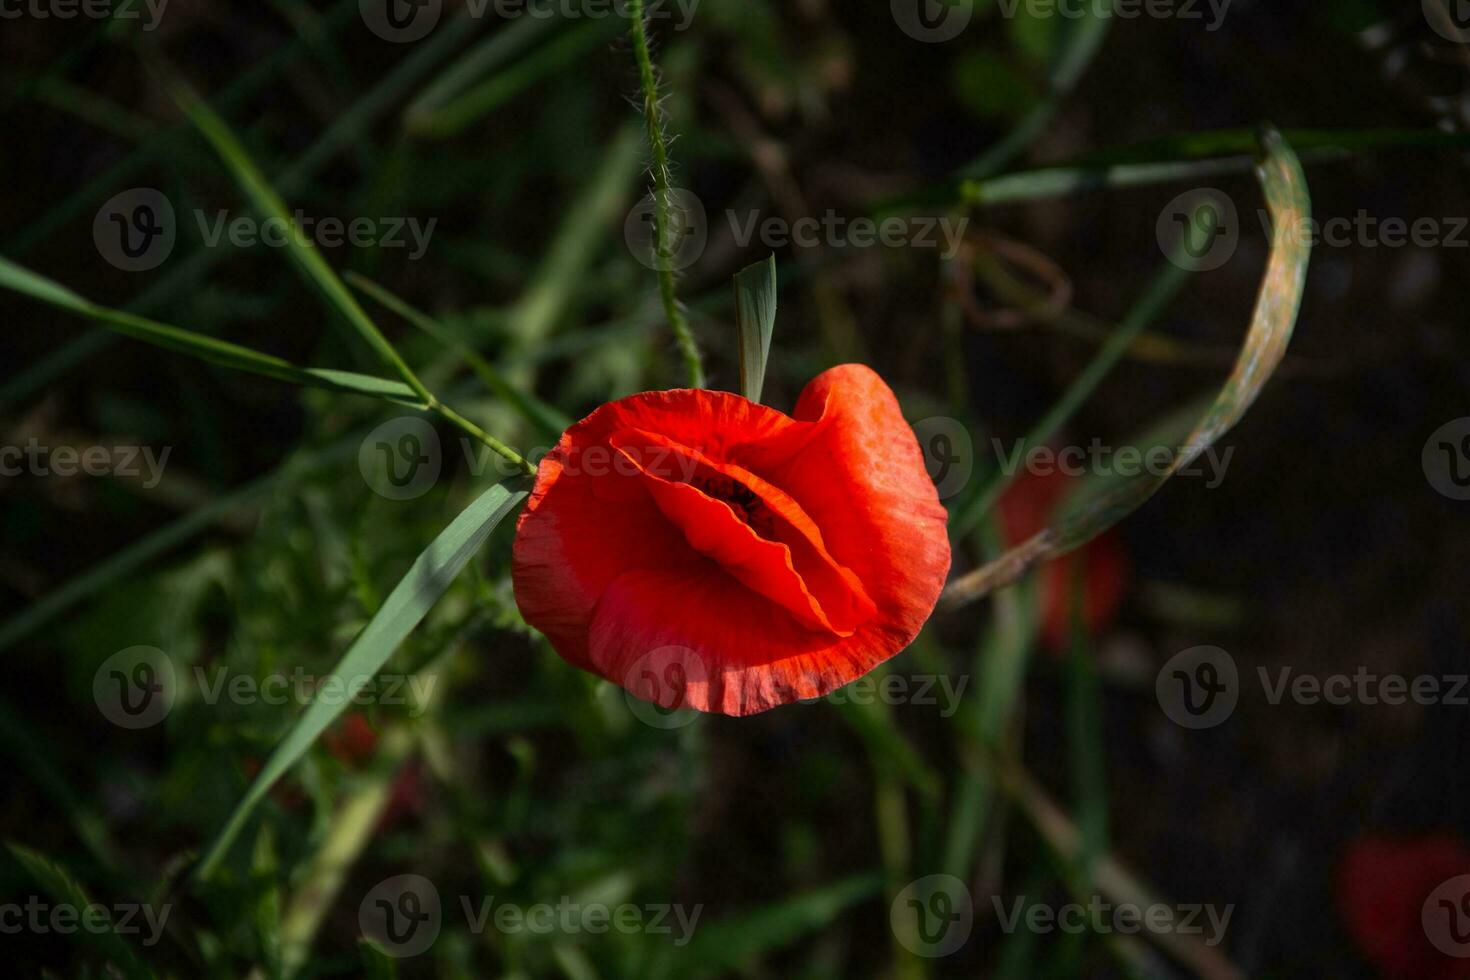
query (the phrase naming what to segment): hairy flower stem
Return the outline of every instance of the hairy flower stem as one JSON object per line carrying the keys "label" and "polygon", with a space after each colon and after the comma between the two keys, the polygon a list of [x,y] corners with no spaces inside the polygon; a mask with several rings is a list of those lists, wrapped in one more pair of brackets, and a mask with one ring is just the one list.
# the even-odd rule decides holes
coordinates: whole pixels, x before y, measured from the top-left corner
{"label": "hairy flower stem", "polygon": [[645,20],[643,0],[629,0],[630,31],[639,70],[644,103],[644,113],[652,157],[653,196],[654,200],[655,247],[662,305],[679,347],[692,388],[704,388],[705,378],[701,355],[687,320],[676,298],[669,239],[670,184],[667,146],[658,94],[656,73],[650,52]]}

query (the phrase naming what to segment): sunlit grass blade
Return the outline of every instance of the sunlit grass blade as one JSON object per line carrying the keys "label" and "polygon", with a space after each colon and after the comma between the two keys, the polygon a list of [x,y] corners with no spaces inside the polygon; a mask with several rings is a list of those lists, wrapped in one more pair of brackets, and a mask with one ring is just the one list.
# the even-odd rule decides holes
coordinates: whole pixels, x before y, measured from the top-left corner
{"label": "sunlit grass blade", "polygon": [[760,402],[777,308],[777,282],[775,258],[773,253],[766,260],[751,265],[739,272],[734,279],[737,330],[740,362],[741,395],[753,402]]}
{"label": "sunlit grass blade", "polygon": [[[346,111],[337,116],[314,143],[283,172],[275,183],[282,193],[295,193],[334,158],[340,149],[368,131],[372,124],[405,97],[415,85],[478,28],[481,22],[465,13],[448,21],[417,45]],[[106,348],[114,337],[103,331],[93,331],[75,339],[0,383],[0,411],[44,389],[50,382]],[[165,138],[160,143],[140,151],[72,195],[64,205],[49,214],[20,240],[6,246],[13,255],[45,238],[105,195],[106,191],[139,174],[173,144]],[[203,249],[189,256],[125,307],[128,313],[146,314],[156,310],[179,292],[199,280],[231,251],[223,249]],[[273,52],[214,99],[222,111],[243,101],[294,59],[311,49],[309,43],[299,40]],[[323,16],[323,23],[332,30],[360,20],[358,0],[343,0]]]}
{"label": "sunlit grass blade", "polygon": [[[605,227],[609,221],[621,221],[628,208],[632,185],[642,162],[641,127],[631,122],[619,128],[594,174],[589,176],[572,199],[531,280],[508,314],[513,348],[507,353],[512,359],[539,356],[547,346],[550,335],[579,292],[579,288],[600,248],[606,244]],[[510,380],[518,383],[524,379],[521,372],[510,372]]]}
{"label": "sunlit grass blade", "polygon": [[[1076,869],[1083,846],[1078,828],[1023,767],[1011,762],[992,760],[1002,789],[1066,866]],[[1095,895],[1101,895],[1117,906],[1129,903],[1140,908],[1163,907],[1175,908],[1110,852],[1098,855],[1087,874],[1077,874],[1068,883],[1076,900],[1085,905]],[[1199,933],[1178,929],[1171,920],[1161,928],[1154,922],[1143,922],[1142,934],[1192,971],[1192,975],[1210,980],[1243,980],[1245,975],[1218,946],[1212,945]],[[1138,967],[1143,956],[1130,937],[1114,934],[1109,945],[1118,956],[1130,957],[1131,966]]]}
{"label": "sunlit grass blade", "polygon": [[195,332],[95,304],[52,280],[0,258],[0,286],[52,306],[101,323],[117,333],[224,367],[262,375],[295,384],[369,396],[422,409],[428,407],[409,387],[400,382],[344,371],[300,367],[278,357]]}
{"label": "sunlit grass blade", "polygon": [[[502,71],[478,83],[442,106],[433,109],[423,100],[416,101],[406,115],[406,125],[413,134],[438,138],[453,136],[478,123],[489,113],[509,102],[531,85],[569,66],[584,54],[609,41],[617,31],[617,22],[612,19],[590,19],[570,28]],[[534,22],[537,18],[524,18]]]}
{"label": "sunlit grass blade", "polygon": [[391,800],[394,782],[415,747],[414,735],[407,725],[390,727],[381,737],[372,772],[356,785],[335,808],[329,828],[319,847],[301,867],[299,881],[280,918],[280,976],[285,980],[295,977],[309,964],[312,944],[343,888],[355,863],[367,848]]}
{"label": "sunlit grass blade", "polygon": [[[1010,728],[1020,701],[1037,629],[1035,587],[1023,582],[1020,587],[996,594],[991,621],[978,642],[972,669],[977,679],[975,696],[953,718],[963,741],[969,743],[959,751],[964,764],[954,790],[942,858],[943,870],[965,881],[971,875],[977,848],[984,835],[996,794],[993,776],[976,755],[975,746],[988,753],[998,749]],[[1001,550],[1000,533],[992,517],[978,532],[982,553],[993,554]]]}
{"label": "sunlit grass blade", "polygon": [[963,178],[984,178],[1005,168],[1043,133],[1062,104],[1075,87],[1101,47],[1113,20],[1102,6],[1088,8],[1087,14],[1075,22],[1062,21],[1067,30],[1062,46],[1056,53],[1048,80],[1046,96],[1020,120],[1006,136],[960,172]]}
{"label": "sunlit grass blade", "polygon": [[[1053,198],[1094,190],[1104,190],[1188,181],[1197,182],[1220,176],[1248,173],[1254,167],[1259,135],[1252,129],[1228,129],[1177,135],[1088,154],[1061,163],[1000,174],[972,173],[940,186],[883,201],[873,209],[878,216],[908,212],[918,207],[957,204],[982,207]],[[1343,160],[1358,154],[1404,149],[1470,148],[1470,134],[1427,129],[1287,129],[1280,132],[1305,165]]]}
{"label": "sunlit grass blade", "polygon": [[[1023,451],[1044,444],[1070,420],[1127,352],[1143,330],[1161,314],[1192,274],[1184,265],[1166,261],[1149,286],[1063,395],[1025,436],[1022,445]],[[992,508],[1017,474],[1019,470],[1008,474],[999,474],[976,496],[964,505],[950,522],[950,537],[957,539],[967,535]],[[1194,233],[1201,232],[1197,213],[1189,226]]]}
{"label": "sunlit grass blade", "polygon": [[1263,155],[1259,175],[1273,226],[1272,247],[1247,336],[1235,368],[1205,415],[1175,452],[1171,463],[1158,475],[1151,473],[1117,483],[1082,512],[1069,515],[988,564],[952,582],[945,592],[945,601],[951,609],[1011,583],[1038,564],[1077,547],[1109,528],[1141,505],[1171,477],[1201,455],[1243,416],[1279,365],[1289,343],[1301,301],[1311,243],[1299,230],[1310,217],[1310,202],[1300,162],[1276,130],[1267,130],[1261,136]]}
{"label": "sunlit grass blade", "polygon": [[227,165],[257,210],[291,231],[285,235],[287,252],[308,281],[315,285],[329,304],[391,370],[395,371],[427,407],[529,474],[535,469],[517,452],[441,401],[431,393],[358,303],[348,288],[298,226],[282,201],[223,120],[181,83],[173,80],[171,87],[175,99]]}
{"label": "sunlit grass blade", "polygon": [[543,435],[555,439],[572,424],[572,420],[555,407],[509,383],[496,367],[471,347],[456,337],[440,323],[365,277],[349,272],[344,277],[349,284],[458,354],[490,390],[509,404],[529,423]]}
{"label": "sunlit grass blade", "polygon": [[[79,883],[62,867],[35,851],[12,842],[7,842],[7,849],[56,907],[68,906],[79,916],[93,905],[93,901]],[[92,943],[106,960],[126,976],[135,980],[143,980],[154,976],[117,931],[118,925],[109,918],[108,928],[98,930],[86,928],[77,930],[83,940]],[[155,916],[161,914],[161,910],[150,909]],[[143,928],[138,923],[134,928]]]}
{"label": "sunlit grass blade", "polygon": [[398,975],[397,968],[398,960],[391,956],[370,939],[364,937],[358,940],[358,949],[364,977],[368,980],[396,980]]}
{"label": "sunlit grass blade", "polygon": [[[7,254],[22,255],[106,197],[109,192],[142,173],[152,164],[169,158],[186,132],[186,125],[177,124],[155,133],[146,145],[138,148],[100,174],[73,190],[65,200],[4,245]],[[255,95],[281,73],[310,52],[311,44],[303,38],[293,38],[266,54],[217,93],[211,101],[222,112],[230,111]],[[359,0],[340,0],[335,6],[321,15],[322,30],[335,31],[359,18]],[[48,77],[60,76],[61,71],[47,73],[16,92],[12,99],[0,103],[0,107],[28,96]],[[86,53],[86,44],[72,46],[57,68]]]}
{"label": "sunlit grass blade", "polygon": [[301,758],[325,729],[346,709],[355,694],[371,679],[429,611],[502,520],[526,498],[526,489],[518,486],[495,485],[475,500],[423,551],[328,676],[339,680],[347,694],[342,699],[312,701],[279,743],[207,851],[195,874],[206,880],[226,854],[256,806],[273,785]]}
{"label": "sunlit grass blade", "polygon": [[154,532],[68,581],[0,626],[0,652],[8,649],[77,605],[142,567],[149,561],[201,533],[227,515],[235,512],[274,490],[290,486],[319,469],[346,459],[358,449],[365,432],[360,432],[320,449],[301,454],[279,469],[205,505]]}
{"label": "sunlit grass blade", "polygon": [[[1254,166],[1259,137],[1254,130],[1236,129],[1183,134],[1089,155],[1068,163],[981,179],[963,180],[952,191],[957,200],[970,205],[994,205],[1057,197],[1088,190],[1140,186],[1176,181],[1198,181],[1216,176],[1248,172]],[[1427,129],[1302,130],[1282,130],[1282,136],[1305,163],[1339,160],[1358,153],[1397,149],[1470,148],[1470,134]]]}
{"label": "sunlit grass blade", "polygon": [[1086,872],[1090,872],[1093,861],[1108,848],[1107,800],[1101,691],[1094,656],[1084,622],[1084,606],[1087,583],[1085,562],[1078,562],[1073,566],[1069,590],[1071,647],[1068,660],[1067,721],[1070,762],[1079,835],[1078,865]]}
{"label": "sunlit grass blade", "polygon": [[419,90],[403,113],[406,128],[416,130],[419,121],[431,116],[447,103],[461,96],[466,90],[482,81],[482,76],[513,58],[545,32],[559,27],[562,22],[559,18],[530,16],[517,18],[503,25],[467,50]]}
{"label": "sunlit grass blade", "polygon": [[879,895],[882,887],[882,874],[875,872],[854,876],[810,892],[770,903],[736,918],[706,924],[701,922],[693,940],[684,947],[680,958],[685,967],[678,975],[728,975],[740,972],[741,967],[767,952],[779,949],[827,926],[853,905]]}
{"label": "sunlit grass blade", "polygon": [[268,219],[272,219],[291,231],[285,235],[287,253],[308,281],[316,287],[332,308],[367,344],[383,362],[398,374],[428,404],[434,400],[404,360],[382,334],[307,236],[300,229],[298,223],[225,122],[202,101],[180,83],[173,83],[172,88],[176,100],[229,169],[255,208]]}

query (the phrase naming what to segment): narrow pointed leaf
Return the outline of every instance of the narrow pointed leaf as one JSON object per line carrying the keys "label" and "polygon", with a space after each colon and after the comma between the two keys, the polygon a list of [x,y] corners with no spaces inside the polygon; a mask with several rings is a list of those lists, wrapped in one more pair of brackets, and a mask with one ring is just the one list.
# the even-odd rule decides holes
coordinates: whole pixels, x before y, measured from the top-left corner
{"label": "narrow pointed leaf", "polygon": [[344,276],[348,283],[433,338],[456,352],[490,390],[516,410],[521,417],[546,436],[554,440],[572,424],[572,420],[555,407],[510,383],[499,369],[466,343],[453,336],[442,324],[366,277],[349,272]]}
{"label": "narrow pointed leaf", "polygon": [[502,484],[490,488],[459,515],[416,560],[328,676],[340,679],[346,696],[332,702],[312,701],[279,743],[212,844],[197,871],[198,878],[207,879],[229,849],[256,806],[275,783],[305,754],[314,742],[349,705],[354,695],[373,677],[429,611],[499,523],[524,500],[528,493],[519,483],[512,488]]}
{"label": "narrow pointed leaf", "polygon": [[741,394],[751,401],[760,402],[777,307],[777,283],[775,258],[773,253],[765,260],[747,267],[735,276],[736,315],[740,358]]}
{"label": "narrow pointed leaf", "polygon": [[[37,885],[56,906],[69,906],[76,910],[88,909],[94,903],[81,885],[62,867],[40,853],[9,841],[7,847],[12,856],[25,870]],[[78,929],[81,936],[95,945],[99,953],[131,980],[143,980],[154,976],[118,932],[116,924],[109,921],[109,927],[103,930]]]}
{"label": "narrow pointed leaf", "polygon": [[769,904],[743,915],[723,921],[700,925],[693,939],[682,951],[681,962],[688,965],[681,975],[719,975],[737,972],[741,966],[768,952],[790,945],[808,934],[818,933],[840,917],[849,908],[880,893],[882,885],[881,873],[858,874],[811,891]]}
{"label": "narrow pointed leaf", "polygon": [[1289,343],[1301,303],[1311,240],[1297,232],[1310,217],[1310,201],[1300,162],[1277,130],[1266,130],[1261,137],[1263,158],[1257,170],[1274,228],[1271,252],[1247,336],[1233,371],[1207,411],[1177,448],[1169,465],[1160,474],[1149,473],[1116,482],[1092,500],[1088,508],[1061,516],[1057,522],[993,561],[951,583],[945,592],[945,602],[951,609],[1013,582],[1038,564],[1071,551],[1111,527],[1149,499],[1171,477],[1199,457],[1244,415],[1278,366]]}
{"label": "narrow pointed leaf", "polygon": [[392,368],[416,390],[423,394],[412,371],[358,303],[350,291],[300,228],[283,201],[222,118],[181,84],[174,84],[174,97],[229,169],[255,208],[268,219],[273,219],[291,231],[286,235],[286,251],[308,281],[313,284],[347,324],[364,339],[385,364]]}
{"label": "narrow pointed leaf", "polygon": [[423,409],[424,403],[409,387],[400,382],[344,371],[300,367],[276,356],[192,331],[96,304],[54,281],[0,257],[0,286],[76,315],[95,320],[120,334],[231,369],[249,372],[301,385],[370,396]]}

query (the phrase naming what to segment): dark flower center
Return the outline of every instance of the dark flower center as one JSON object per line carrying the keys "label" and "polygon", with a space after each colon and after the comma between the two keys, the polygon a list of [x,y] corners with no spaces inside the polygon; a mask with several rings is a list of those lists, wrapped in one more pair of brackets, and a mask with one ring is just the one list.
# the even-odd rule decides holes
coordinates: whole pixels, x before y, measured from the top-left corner
{"label": "dark flower center", "polygon": [[749,487],[727,476],[699,474],[688,482],[709,496],[722,501],[729,505],[740,520],[748,525],[762,538],[775,539],[772,516],[759,495]]}

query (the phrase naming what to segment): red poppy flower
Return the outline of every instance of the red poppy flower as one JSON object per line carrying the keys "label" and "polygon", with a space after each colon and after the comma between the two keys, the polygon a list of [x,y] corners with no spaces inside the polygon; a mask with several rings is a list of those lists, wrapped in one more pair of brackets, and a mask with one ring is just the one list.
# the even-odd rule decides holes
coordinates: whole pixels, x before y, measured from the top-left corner
{"label": "red poppy flower", "polygon": [[347,714],[323,735],[323,741],[332,755],[350,766],[361,766],[371,758],[377,747],[378,735],[364,714],[356,711]]}
{"label": "red poppy flower", "polygon": [[922,454],[890,388],[869,368],[848,364],[826,371],[805,387],[792,417],[732,394],[702,389],[642,393],[603,406],[569,429],[540,465],[533,491],[519,521],[513,564],[515,594],[522,614],[569,663],[590,670],[661,706],[743,715],[827,693],[855,679],[902,649],[914,638],[937,602],[951,562],[945,512],[925,471]]}
{"label": "red poppy flower", "polygon": [[[1044,646],[1055,652],[1067,649],[1071,632],[1071,593],[1073,577],[1081,566],[1083,597],[1083,624],[1088,636],[1100,635],[1115,618],[1126,589],[1127,557],[1117,532],[1108,531],[1071,553],[1049,563],[1039,571],[1040,637]],[[1003,493],[997,504],[1007,545],[1017,545],[1047,527],[1068,491],[1075,485],[1072,477],[1057,468],[1043,476],[1024,470]]]}
{"label": "red poppy flower", "polygon": [[[1454,880],[1470,874],[1470,850],[1457,835],[1438,834],[1414,838],[1365,835],[1352,842],[1339,863],[1336,888],[1339,909],[1356,946],[1387,980],[1464,980],[1470,976],[1470,939],[1466,912],[1468,883]],[[1447,913],[1456,917],[1453,921],[1441,918]],[[1441,900],[1451,905],[1442,909]]]}

